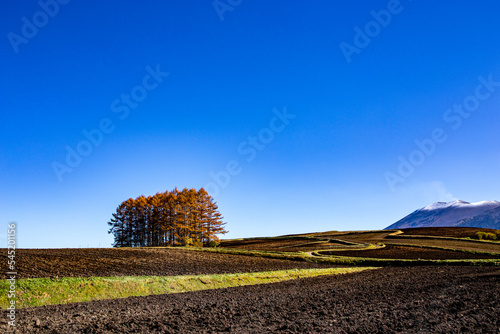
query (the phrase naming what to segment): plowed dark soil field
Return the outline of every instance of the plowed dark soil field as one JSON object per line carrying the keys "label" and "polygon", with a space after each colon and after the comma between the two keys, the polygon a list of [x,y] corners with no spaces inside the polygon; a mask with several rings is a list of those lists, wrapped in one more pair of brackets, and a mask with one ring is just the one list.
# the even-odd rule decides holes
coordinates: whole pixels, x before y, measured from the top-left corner
{"label": "plowed dark soil field", "polygon": [[434,260],[457,259],[492,259],[496,258],[500,259],[500,254],[493,256],[485,254],[478,254],[456,251],[452,251],[426,248],[398,246],[387,245],[386,247],[377,249],[366,250],[332,251],[324,251],[320,253],[323,255],[335,255],[353,257],[380,258],[387,259],[427,259]]}
{"label": "plowed dark soil field", "polygon": [[459,238],[474,237],[477,232],[497,233],[500,231],[486,228],[460,227],[427,227],[425,228],[416,228],[402,229],[404,235],[418,235],[435,236],[452,237]]}
{"label": "plowed dark soil field", "polygon": [[[334,252],[339,249],[350,250],[345,252],[341,251],[331,254],[360,257],[368,257],[387,258],[412,259],[471,259],[496,258],[487,255],[468,254],[457,250],[466,251],[496,253],[500,255],[500,243],[484,242],[468,239],[452,239],[457,238],[473,237],[478,231],[500,232],[499,230],[462,227],[444,227],[439,228],[421,228],[397,230],[362,231],[340,232],[329,232],[313,233],[305,235],[297,235],[290,239],[276,238],[253,238],[223,242],[220,247],[252,250],[310,252],[316,250],[330,250]],[[397,244],[401,246],[396,248],[390,247],[386,249],[372,250],[367,252],[359,250],[369,244],[378,244]],[[449,250],[401,248],[405,245],[444,248]],[[439,237],[450,237],[448,239]]]}
{"label": "plowed dark soil field", "polygon": [[345,246],[345,244],[332,241],[322,241],[307,239],[299,237],[294,238],[292,237],[284,239],[276,238],[272,239],[268,238],[256,238],[241,240],[230,240],[222,242],[221,247],[228,248],[232,248],[250,250],[276,251],[281,252],[303,252],[312,251],[318,249],[324,249]]}
{"label": "plowed dark soil field", "polygon": [[345,275],[310,278],[271,284],[177,294],[141,297],[25,309],[18,311],[17,333],[217,333],[222,332],[245,333],[326,333],[499,333],[500,323],[500,272],[498,268],[471,267],[413,267],[409,268],[386,268]]}
{"label": "plowed dark soil field", "polygon": [[[245,272],[252,272],[301,268],[331,267],[331,265],[247,256],[216,253],[190,251],[181,249],[163,248],[117,249],[20,249],[16,251],[17,278],[62,277],[120,276],[132,276],[153,275],[166,276],[200,274],[215,274]],[[7,250],[0,251],[1,277],[6,279],[7,265]]]}

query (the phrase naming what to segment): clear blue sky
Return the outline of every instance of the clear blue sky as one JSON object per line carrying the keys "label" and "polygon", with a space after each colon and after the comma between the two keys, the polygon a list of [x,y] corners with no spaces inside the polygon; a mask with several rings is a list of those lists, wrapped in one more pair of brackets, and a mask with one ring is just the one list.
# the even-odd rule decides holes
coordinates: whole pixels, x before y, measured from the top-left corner
{"label": "clear blue sky", "polygon": [[210,1],[62,1],[42,6],[36,1],[22,0],[0,4],[1,51],[0,186],[1,241],[5,248],[8,222],[18,222],[18,247],[109,247],[112,241],[106,222],[122,200],[177,188],[209,186],[227,222],[228,238],[272,235],[329,230],[383,229],[412,211],[436,201],[459,199],[469,201],[500,200],[500,83],[500,3],[496,1],[374,1],[219,1],[214,4]]}

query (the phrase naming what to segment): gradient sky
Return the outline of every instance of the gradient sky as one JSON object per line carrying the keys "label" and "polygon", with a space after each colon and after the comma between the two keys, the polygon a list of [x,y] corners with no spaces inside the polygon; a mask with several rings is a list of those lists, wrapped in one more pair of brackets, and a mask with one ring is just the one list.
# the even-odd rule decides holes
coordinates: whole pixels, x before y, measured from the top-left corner
{"label": "gradient sky", "polygon": [[[276,235],[314,231],[380,229],[432,202],[459,199],[467,201],[500,200],[500,83],[500,3],[496,1],[392,1],[217,1],[217,10],[212,1],[107,1],[96,3],[74,0],[45,6],[51,15],[45,14],[39,2],[22,0],[0,4],[1,51],[0,150],[0,240],[5,248],[8,222],[18,222],[18,246],[29,248],[62,247],[109,247],[113,241],[106,225],[118,205],[127,198],[178,188],[209,186],[227,223],[227,238]],[[86,154],[79,159],[72,155],[67,164],[68,148]],[[86,141],[85,130],[94,134],[94,144]],[[275,116],[286,111],[290,116],[283,121]]]}

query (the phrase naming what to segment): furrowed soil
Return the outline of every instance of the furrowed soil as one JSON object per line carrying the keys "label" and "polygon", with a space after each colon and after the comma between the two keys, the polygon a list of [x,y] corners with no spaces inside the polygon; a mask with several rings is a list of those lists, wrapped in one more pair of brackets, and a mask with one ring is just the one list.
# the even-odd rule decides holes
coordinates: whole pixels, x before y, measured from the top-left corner
{"label": "furrowed soil", "polygon": [[498,233],[500,232],[499,230],[492,229],[486,228],[462,227],[427,227],[425,228],[414,228],[402,229],[404,235],[415,235],[438,236],[450,237],[461,238],[470,238],[474,237],[477,232]]}
{"label": "furrowed soil", "polygon": [[231,248],[249,250],[276,251],[281,252],[306,252],[318,249],[323,249],[346,246],[344,244],[332,241],[324,241],[312,240],[299,237],[292,237],[284,239],[276,238],[272,239],[268,238],[256,238],[241,240],[230,240],[221,242],[221,247],[226,248]]}
{"label": "furrowed soil", "polygon": [[[439,237],[463,238],[474,236],[477,231],[492,231],[500,234],[500,230],[460,227],[444,227],[439,228],[426,228],[404,229],[397,234],[398,230],[363,231],[339,232],[334,231],[292,236],[287,239],[277,238],[253,238],[237,240],[222,241],[221,248],[234,248],[248,250],[285,251],[299,251],[308,252],[316,250],[331,250],[331,254],[338,255],[361,257],[367,257],[371,254],[379,258],[422,259],[476,259],[499,258],[494,256],[465,253],[460,251],[495,253],[500,257],[500,243],[482,242],[474,240],[444,239]],[[368,244],[375,244],[377,243],[398,244],[399,248],[390,247],[385,249],[373,250],[358,250]],[[405,245],[447,248],[448,250],[404,248]]]}
{"label": "furrowed soil", "polygon": [[425,239],[406,237],[408,238],[398,238],[388,239],[383,242],[394,244],[407,245],[423,246],[436,247],[442,247],[451,249],[464,250],[476,251],[481,252],[487,252],[500,254],[500,243],[494,243],[474,241],[468,241],[437,239]]}
{"label": "furrowed soil", "polygon": [[412,267],[408,268],[387,268],[365,271],[360,273],[302,279],[271,284],[167,295],[162,295],[22,309],[17,312],[17,333],[214,333],[223,332],[246,333],[302,332],[317,333],[435,333],[498,333],[500,326],[500,272],[498,268],[475,267]]}
{"label": "furrowed soil", "polygon": [[386,259],[427,259],[434,260],[457,259],[500,259],[500,255],[477,254],[457,251],[451,251],[435,249],[415,247],[411,247],[387,245],[386,247],[380,249],[344,251],[322,251],[320,255],[333,255],[353,257],[379,258]]}
{"label": "furrowed soil", "polygon": [[[22,249],[16,250],[16,256],[17,278],[68,277],[117,276],[139,276],[148,275],[165,276],[251,272],[309,268],[332,267],[331,265],[249,256],[193,251],[171,248],[160,248],[122,249],[103,248],[93,249]],[[7,269],[7,250],[0,251],[1,277],[5,280]]]}

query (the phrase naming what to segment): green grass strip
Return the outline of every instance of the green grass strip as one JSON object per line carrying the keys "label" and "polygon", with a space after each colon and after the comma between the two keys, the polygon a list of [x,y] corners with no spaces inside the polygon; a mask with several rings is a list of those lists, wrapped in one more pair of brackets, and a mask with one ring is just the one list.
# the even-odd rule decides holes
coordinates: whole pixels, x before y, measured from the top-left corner
{"label": "green grass strip", "polygon": [[[16,283],[16,308],[83,302],[106,299],[124,298],[134,296],[142,296],[185,292],[212,289],[271,283],[300,278],[350,273],[375,268],[369,267],[337,268],[299,269],[263,272],[209,275],[169,276],[135,276],[95,277],[83,278],[79,277],[19,279]],[[0,289],[0,304],[2,309],[6,309],[10,300],[7,297],[8,281],[3,280]]]}

